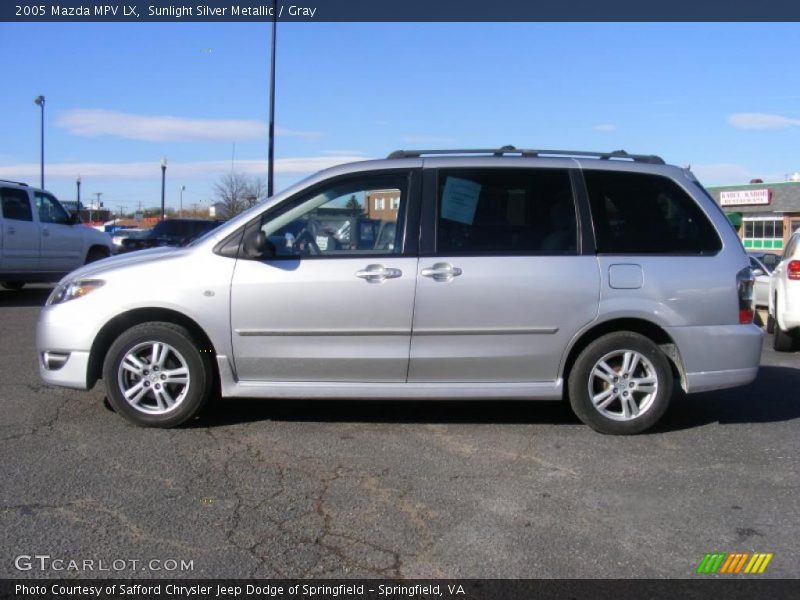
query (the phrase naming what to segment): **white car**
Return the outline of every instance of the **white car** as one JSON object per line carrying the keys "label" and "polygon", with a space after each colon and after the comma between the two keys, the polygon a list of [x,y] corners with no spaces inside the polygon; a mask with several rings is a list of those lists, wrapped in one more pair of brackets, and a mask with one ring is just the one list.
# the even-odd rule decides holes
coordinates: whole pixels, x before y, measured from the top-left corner
{"label": "white car", "polygon": [[755,280],[753,292],[753,299],[755,307],[767,307],[769,295],[769,283],[772,270],[763,262],[762,258],[751,253],[748,253],[748,256]]}
{"label": "white car", "polygon": [[796,231],[791,237],[779,262],[775,268],[770,279],[768,332],[773,334],[773,348],[778,351],[791,351],[800,328],[800,231]]}
{"label": "white car", "polygon": [[19,289],[28,282],[47,282],[56,281],[73,270],[85,264],[110,256],[112,243],[109,235],[82,225],[77,218],[69,214],[52,194],[46,191],[30,187],[23,183],[0,180],[0,281],[6,289]]}

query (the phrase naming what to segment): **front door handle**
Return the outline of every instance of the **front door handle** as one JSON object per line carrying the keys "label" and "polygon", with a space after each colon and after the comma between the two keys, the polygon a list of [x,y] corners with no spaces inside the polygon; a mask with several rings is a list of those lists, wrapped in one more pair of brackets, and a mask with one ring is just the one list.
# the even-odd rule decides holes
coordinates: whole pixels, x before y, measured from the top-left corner
{"label": "front door handle", "polygon": [[452,280],[453,278],[462,274],[462,269],[451,265],[450,263],[443,262],[434,264],[433,267],[421,269],[421,275],[423,276],[432,278],[436,281],[441,281],[446,282]]}
{"label": "front door handle", "polygon": [[369,283],[380,283],[387,279],[398,278],[402,276],[402,270],[395,268],[387,268],[380,264],[371,264],[364,269],[356,272],[354,276],[364,279]]}

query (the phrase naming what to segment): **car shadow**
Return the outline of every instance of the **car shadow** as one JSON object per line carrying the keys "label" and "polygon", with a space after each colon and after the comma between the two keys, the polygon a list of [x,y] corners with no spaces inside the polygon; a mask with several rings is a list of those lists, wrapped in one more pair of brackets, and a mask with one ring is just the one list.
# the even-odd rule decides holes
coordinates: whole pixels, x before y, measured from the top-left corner
{"label": "car shadow", "polygon": [[53,287],[52,285],[37,284],[29,287],[27,286],[20,290],[16,291],[8,290],[0,288],[0,307],[43,307]]}
{"label": "car shadow", "polygon": [[800,418],[800,407],[795,390],[800,389],[800,369],[777,366],[761,366],[756,380],[751,384],[744,387],[687,395],[681,391],[674,396],[670,407],[664,417],[651,431],[655,433],[688,429],[714,423],[723,425],[734,424],[754,424],[782,422]]}
{"label": "car shadow", "polygon": [[524,423],[575,424],[579,423],[567,404],[563,402],[492,401],[392,400],[275,400],[230,398],[216,400],[202,412],[198,418],[190,422],[186,427],[215,427],[266,420],[292,422],[371,423],[426,424],[475,424],[488,423],[507,424]]}
{"label": "car shadow", "polygon": [[[219,427],[261,421],[353,423],[443,424],[535,424],[574,425],[579,423],[566,402],[530,401],[448,401],[272,400],[231,398],[214,400],[197,418],[184,426],[191,428]],[[800,418],[800,404],[788,390],[800,389],[800,369],[763,366],[755,382],[746,387],[689,395],[677,390],[666,414],[646,435],[690,429],[713,423],[734,424],[782,422]]]}

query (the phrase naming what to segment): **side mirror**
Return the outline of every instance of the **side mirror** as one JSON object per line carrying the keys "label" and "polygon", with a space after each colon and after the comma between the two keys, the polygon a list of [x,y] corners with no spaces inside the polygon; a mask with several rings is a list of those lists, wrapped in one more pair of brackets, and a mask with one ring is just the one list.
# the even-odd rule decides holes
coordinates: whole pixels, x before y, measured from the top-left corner
{"label": "side mirror", "polygon": [[81,220],[80,213],[76,211],[77,212],[73,212],[69,213],[69,217],[67,223],[67,224],[72,225],[80,224],[82,222]]}
{"label": "side mirror", "polygon": [[754,269],[753,270],[753,275],[757,277],[758,276],[766,275],[765,274],[765,273],[762,269],[758,268]]}
{"label": "side mirror", "polygon": [[267,238],[263,231],[259,229],[255,229],[246,234],[243,243],[242,254],[243,258],[252,259],[258,259],[262,260],[276,256],[276,247]]}

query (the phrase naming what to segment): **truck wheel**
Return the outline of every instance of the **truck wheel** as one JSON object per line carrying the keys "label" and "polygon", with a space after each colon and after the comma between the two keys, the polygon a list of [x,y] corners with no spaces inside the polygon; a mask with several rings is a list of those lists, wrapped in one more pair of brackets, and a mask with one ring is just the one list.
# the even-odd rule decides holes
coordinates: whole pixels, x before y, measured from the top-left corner
{"label": "truck wheel", "polygon": [[169,323],[161,322],[150,322],[134,326],[123,333],[111,346],[105,358],[103,369],[103,378],[109,402],[119,414],[139,426],[165,428],[176,426],[193,417],[211,395],[214,379],[210,355],[199,351],[200,345],[186,328]]}
{"label": "truck wheel", "polygon": [[110,256],[110,254],[108,250],[104,248],[93,248],[88,252],[85,264],[89,264],[96,261],[101,260]]}
{"label": "truck wheel", "polygon": [[599,432],[607,434],[626,435],[640,433],[655,424],[666,410],[672,394],[673,376],[666,356],[650,339],[634,332],[615,332],[604,336],[589,344],[579,355],[569,375],[568,381],[569,401],[576,415],[587,425]]}

